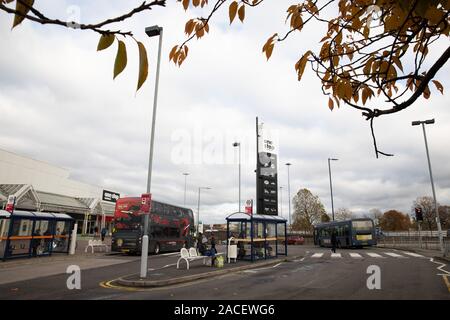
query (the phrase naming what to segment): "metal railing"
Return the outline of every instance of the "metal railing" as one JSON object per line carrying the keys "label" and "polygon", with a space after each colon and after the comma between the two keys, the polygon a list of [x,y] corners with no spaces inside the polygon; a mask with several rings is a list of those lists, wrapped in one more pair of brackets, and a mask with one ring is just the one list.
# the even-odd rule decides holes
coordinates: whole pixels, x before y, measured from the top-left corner
{"label": "metal railing", "polygon": [[[418,249],[435,250],[440,250],[439,243],[439,238],[435,236],[421,236],[423,237],[415,236],[383,236],[377,240],[378,246],[381,247],[389,247]],[[450,256],[450,237],[444,237],[444,255]]]}

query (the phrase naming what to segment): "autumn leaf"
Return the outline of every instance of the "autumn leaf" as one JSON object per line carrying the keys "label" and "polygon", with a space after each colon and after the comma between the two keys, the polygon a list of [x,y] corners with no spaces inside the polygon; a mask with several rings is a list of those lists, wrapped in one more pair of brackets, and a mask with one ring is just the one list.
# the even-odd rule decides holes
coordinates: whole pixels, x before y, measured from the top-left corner
{"label": "autumn leaf", "polygon": [[175,63],[175,61],[174,56],[178,48],[177,44],[176,46],[174,46],[171,50],[169,54],[169,61],[174,60]]}
{"label": "autumn leaf", "polygon": [[443,91],[444,89],[442,85],[439,81],[435,80],[432,80],[432,81],[435,85],[437,89],[441,92],[442,95],[443,93]]}
{"label": "autumn leaf", "polygon": [[16,1],[16,11],[18,12],[22,15],[20,15],[15,14],[12,28],[13,28],[20,24],[25,18],[23,15],[25,15],[29,12],[31,6],[32,7],[34,3],[34,0],[21,0],[27,5],[25,5],[18,1]]}
{"label": "autumn leaf", "polygon": [[243,5],[239,8],[238,12],[238,16],[242,23],[244,21],[245,17],[245,5]]}
{"label": "autumn leaf", "polygon": [[188,9],[190,0],[183,0],[183,2],[182,3],[185,10],[186,11]]}
{"label": "autumn leaf", "polygon": [[193,19],[191,19],[186,23],[185,28],[185,33],[189,36],[193,31],[196,24]]}
{"label": "autumn leaf", "polygon": [[263,47],[262,51],[265,52],[267,59],[267,61],[270,57],[272,53],[274,46],[274,40],[278,35],[276,32],[273,36],[268,39]]}
{"label": "autumn leaf", "polygon": [[149,69],[147,54],[145,47],[141,42],[137,42],[139,51],[139,75],[138,80],[137,91],[139,90],[146,80],[148,75],[148,67]]}
{"label": "autumn leaf", "polygon": [[236,15],[238,7],[238,3],[235,1],[231,3],[229,7],[229,12],[230,24],[232,23]]}
{"label": "autumn leaf", "polygon": [[309,55],[313,53],[311,51],[307,51],[296,64],[295,67],[295,68],[297,71],[298,77],[298,81],[300,81],[302,77],[306,64],[308,60]]}
{"label": "autumn leaf", "polygon": [[127,64],[127,55],[125,43],[123,41],[119,40],[118,49],[115,61],[114,71],[114,75],[113,79],[115,79],[125,68]]}
{"label": "autumn leaf", "polygon": [[97,48],[97,51],[100,51],[106,49],[112,45],[115,39],[115,36],[112,34],[105,34],[101,35]]}
{"label": "autumn leaf", "polygon": [[334,109],[334,103],[332,99],[330,98],[329,97],[328,106],[331,111]]}

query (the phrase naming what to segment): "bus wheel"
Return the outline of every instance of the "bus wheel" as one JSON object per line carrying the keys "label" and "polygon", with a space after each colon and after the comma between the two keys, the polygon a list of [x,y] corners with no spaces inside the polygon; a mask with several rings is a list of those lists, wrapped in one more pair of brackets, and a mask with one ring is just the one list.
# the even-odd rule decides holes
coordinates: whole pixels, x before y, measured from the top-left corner
{"label": "bus wheel", "polygon": [[156,254],[156,255],[160,253],[160,247],[159,243],[156,243],[155,245],[154,254]]}

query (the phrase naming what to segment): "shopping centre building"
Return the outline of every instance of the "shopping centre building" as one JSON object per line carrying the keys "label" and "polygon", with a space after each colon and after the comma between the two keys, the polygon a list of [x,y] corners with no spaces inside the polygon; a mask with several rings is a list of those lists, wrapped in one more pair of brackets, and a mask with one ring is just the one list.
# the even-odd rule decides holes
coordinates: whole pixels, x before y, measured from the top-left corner
{"label": "shopping centre building", "polygon": [[78,234],[93,234],[96,226],[99,231],[104,226],[111,232],[116,198],[120,198],[120,193],[115,191],[107,190],[101,187],[84,183],[70,179],[70,171],[66,169],[0,149],[0,208],[5,208],[9,196],[13,194],[16,198],[16,210],[39,211],[57,213],[65,213],[74,218],[78,226]]}

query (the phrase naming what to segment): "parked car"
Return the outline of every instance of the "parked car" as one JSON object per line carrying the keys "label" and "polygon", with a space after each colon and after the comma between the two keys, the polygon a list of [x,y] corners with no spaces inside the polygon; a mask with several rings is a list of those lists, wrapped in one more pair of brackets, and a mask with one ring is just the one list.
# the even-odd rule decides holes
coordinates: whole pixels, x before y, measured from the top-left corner
{"label": "parked car", "polygon": [[288,236],[287,239],[287,244],[290,245],[303,245],[305,240],[302,236],[294,235],[292,236]]}

